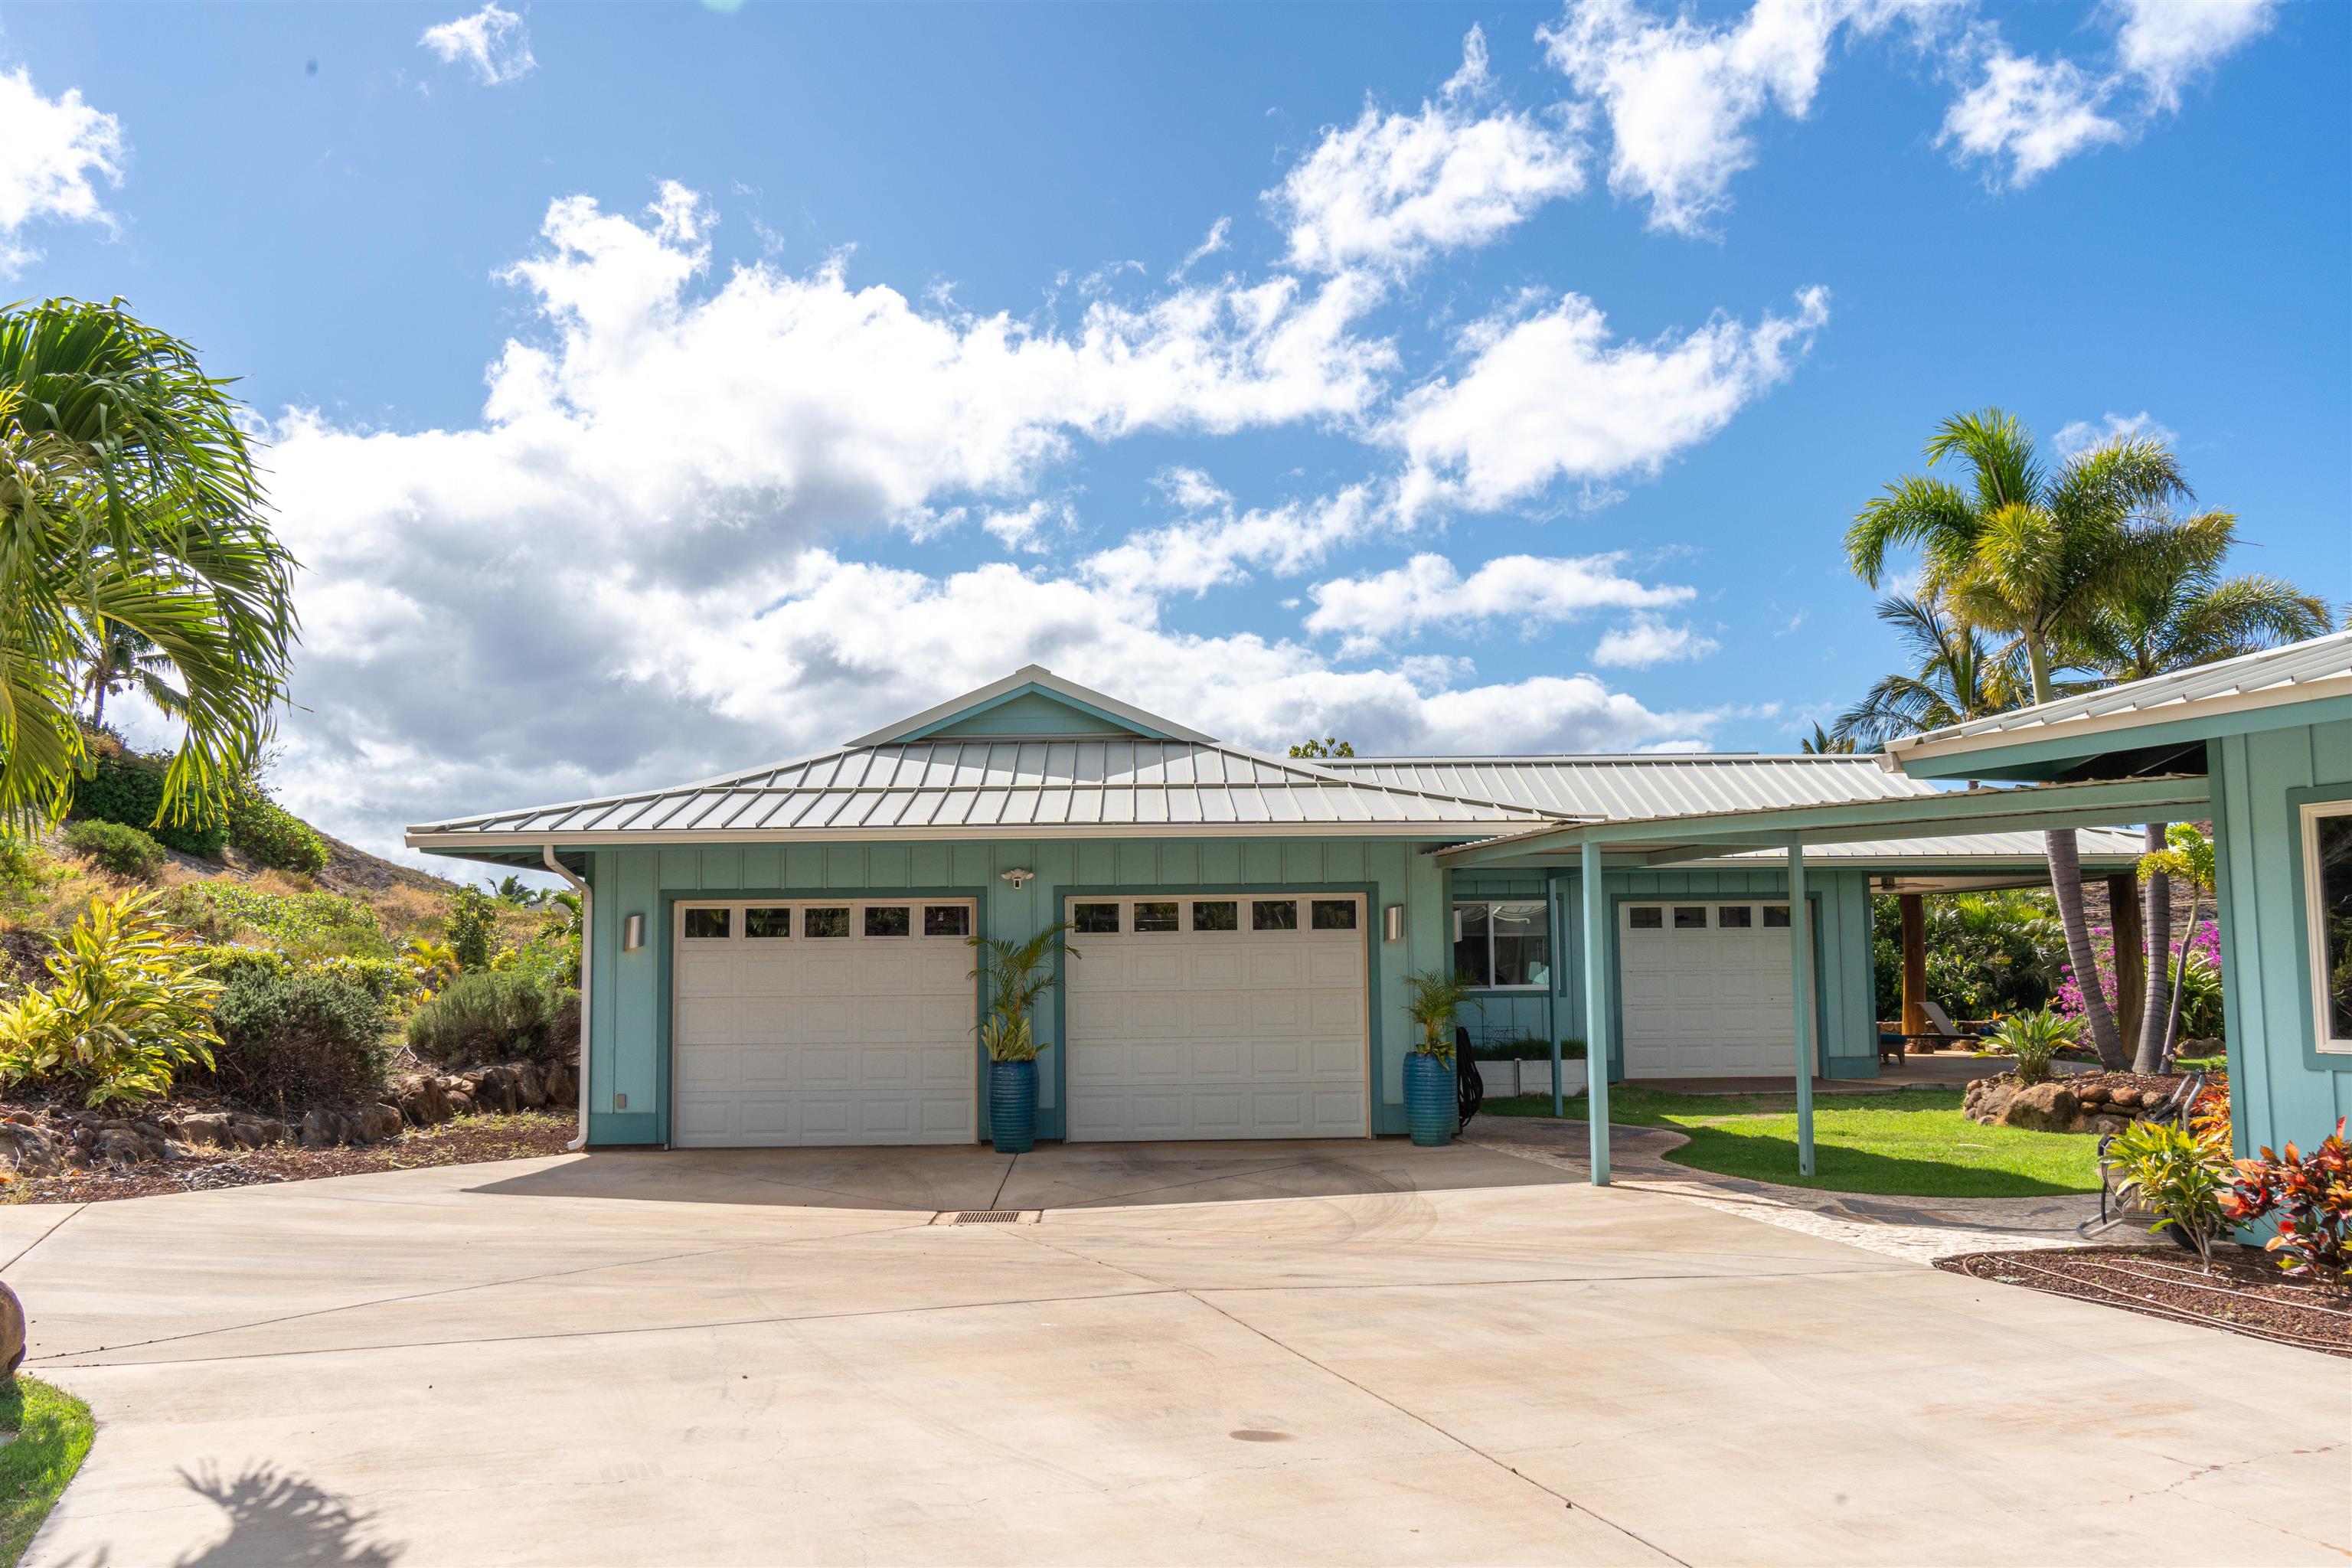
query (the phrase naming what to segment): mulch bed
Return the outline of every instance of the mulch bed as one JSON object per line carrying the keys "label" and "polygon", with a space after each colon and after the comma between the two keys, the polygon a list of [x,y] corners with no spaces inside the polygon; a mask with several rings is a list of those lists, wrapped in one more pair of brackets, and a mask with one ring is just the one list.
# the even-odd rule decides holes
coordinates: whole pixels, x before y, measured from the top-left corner
{"label": "mulch bed", "polygon": [[2333,1290],[2284,1279],[2275,1263],[2257,1249],[2226,1244],[2217,1248],[2211,1274],[2205,1272],[2192,1254],[2178,1247],[2080,1247],[1968,1253],[1937,1258],[1936,1267],[1981,1280],[2023,1286],[2177,1321],[2188,1321],[2334,1355],[2352,1357],[2352,1290]]}
{"label": "mulch bed", "polygon": [[462,1117],[431,1129],[408,1131],[394,1141],[365,1147],[305,1149],[290,1144],[255,1150],[194,1149],[170,1161],[23,1178],[0,1185],[0,1203],[79,1203],[412,1168],[530,1158],[561,1153],[576,1131],[576,1118],[570,1112],[528,1111]]}

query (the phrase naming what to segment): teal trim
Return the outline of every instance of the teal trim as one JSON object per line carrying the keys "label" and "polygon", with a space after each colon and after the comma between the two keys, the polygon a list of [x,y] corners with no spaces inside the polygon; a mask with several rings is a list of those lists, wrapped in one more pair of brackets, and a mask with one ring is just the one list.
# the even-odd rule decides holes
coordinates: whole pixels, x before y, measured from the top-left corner
{"label": "teal trim", "polygon": [[[2305,1065],[2313,1070],[2352,1074],[2352,1054],[2323,1051],[2319,1047],[2315,1005],[2318,994],[2317,982],[2311,966],[2309,890],[2305,878],[2305,844],[2302,813],[2305,805],[2352,802],[2352,784],[2331,784],[2288,789],[2285,793],[2289,824],[2294,833],[2294,874],[2291,880],[2297,997],[2302,1001],[2302,1042]],[[2225,973],[2225,999],[2230,986]]]}
{"label": "teal trim", "polygon": [[[657,1064],[659,1142],[667,1147],[673,1142],[671,1087],[674,1078],[674,954],[677,904],[770,900],[777,901],[837,900],[845,902],[885,900],[970,900],[976,903],[975,929],[984,933],[987,905],[985,888],[918,887],[855,888],[819,886],[664,889],[659,894],[658,994],[664,1001],[657,1014],[656,1048]],[[977,1037],[982,1009],[974,982],[973,1031],[975,1127],[984,1138],[987,1059]],[[648,945],[656,945],[649,931]]]}
{"label": "teal trim", "polygon": [[1608,918],[1612,933],[1615,922],[1605,903],[1605,879],[1599,844],[1589,842],[1582,847],[1580,881],[1583,916],[1583,973],[1587,1024],[1586,1044],[1590,1177],[1592,1185],[1610,1185],[1610,1065],[1617,1032],[1611,1011],[1615,962],[1614,946],[1603,940],[1600,924]]}
{"label": "teal trim", "polygon": [[1818,925],[1806,886],[1806,868],[1801,844],[1790,844],[1787,854],[1791,951],[1792,1013],[1797,1108],[1796,1118],[1800,1173],[1810,1176],[1814,1173],[1812,1081],[1819,1065],[1813,1046],[1817,1007],[1814,992],[1820,948],[1813,936]]}
{"label": "teal trim", "polygon": [[1898,758],[1905,773],[1917,778],[2027,780],[2052,778],[2092,760],[2118,753],[2352,720],[2352,696],[2273,705],[2148,722],[2084,734],[2041,738],[1916,761]]}
{"label": "teal trim", "polygon": [[[971,706],[894,739],[891,744],[902,744],[936,737],[971,736],[983,739],[992,734],[1063,733],[1099,737],[1107,731],[1147,740],[1165,741],[1172,738],[1156,730],[1033,682]],[[1071,714],[1092,721],[1081,727],[1069,724]]]}
{"label": "teal trim", "polygon": [[589,1147],[593,1149],[625,1147],[667,1147],[660,1118],[655,1111],[632,1111],[625,1112],[592,1112],[589,1119]]}

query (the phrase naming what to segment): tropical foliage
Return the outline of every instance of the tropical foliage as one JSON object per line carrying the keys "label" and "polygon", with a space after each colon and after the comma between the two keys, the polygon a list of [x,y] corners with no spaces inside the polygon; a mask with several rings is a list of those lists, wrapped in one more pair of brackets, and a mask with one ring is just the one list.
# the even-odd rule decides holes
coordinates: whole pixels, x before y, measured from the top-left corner
{"label": "tropical foliage", "polygon": [[1474,982],[1468,974],[1429,970],[1405,975],[1406,998],[1405,1013],[1422,1035],[1414,1048],[1417,1053],[1431,1055],[1451,1065],[1454,1058],[1454,1026],[1458,1009],[1473,1000]]}
{"label": "tropical foliage", "polygon": [[2105,1144],[2105,1156],[2116,1173],[2120,1193],[2160,1216],[2151,1230],[2159,1234],[2169,1226],[2189,1241],[2210,1270],[2213,1243],[2228,1225],[2231,1176],[2225,1148],[2172,1124],[2137,1120]]}
{"label": "tropical foliage", "polygon": [[[2063,940],[2050,895],[2042,892],[1995,891],[1929,896],[1924,901],[1927,997],[1942,1005],[1952,1017],[1980,1019],[2044,1007],[2057,995],[2064,960]],[[1896,897],[1880,894],[1873,900],[1873,951],[1878,1017],[1895,1018],[1901,1005],[1900,918]]]}
{"label": "tropical foliage", "polygon": [[463,885],[457,890],[446,924],[446,938],[462,970],[478,970],[488,967],[498,936],[497,906],[480,889]]}
{"label": "tropical foliage", "polygon": [[226,979],[214,1012],[219,1041],[215,1051],[214,1079],[226,1091],[249,1103],[306,1107],[315,1104],[345,1105],[368,1098],[382,1084],[386,1066],[382,1039],[388,1024],[383,998],[363,984],[327,967],[281,966],[245,965]]}
{"label": "tropical foliage", "polygon": [[69,810],[78,818],[115,822],[144,830],[168,847],[205,858],[217,858],[229,833],[225,815],[210,803],[169,820],[166,804],[171,759],[132,751],[110,733],[86,735],[85,773],[75,780],[69,790]]}
{"label": "tropical foliage", "polygon": [[67,849],[121,877],[136,880],[152,877],[165,861],[165,850],[153,837],[135,827],[103,820],[86,820],[70,824],[61,836]]}
{"label": "tropical foliage", "polygon": [[2226,1205],[2230,1218],[2242,1225],[2274,1218],[2276,1233],[2264,1244],[2288,1277],[2341,1288],[2352,1273],[2352,1148],[2346,1145],[2346,1119],[2339,1118],[2331,1135],[2307,1156],[2290,1142],[2279,1154],[2264,1146],[2257,1158],[2236,1162],[2236,1184]]}
{"label": "tropical foliage", "polygon": [[212,1013],[222,985],[200,972],[192,938],[164,920],[154,893],[136,893],[116,900],[93,900],[87,911],[56,944],[45,965],[52,983],[0,1004],[0,1085],[64,1079],[84,1089],[89,1105],[152,1100],[168,1092],[178,1071],[213,1066],[212,1047],[219,1042]]}
{"label": "tropical foliage", "polygon": [[182,823],[213,809],[257,759],[281,698],[297,622],[289,596],[293,560],[273,535],[236,399],[199,365],[193,347],[135,320],[120,305],[55,300],[0,310],[0,816],[17,824],[60,815],[89,750],[76,710],[89,672],[126,627],[153,647],[152,665],[131,665],[167,685],[179,703],[183,739],[163,774],[157,822]]}
{"label": "tropical foliage", "polygon": [[1929,599],[1899,594],[1879,601],[1877,617],[1894,627],[1911,658],[1912,671],[1889,674],[1873,685],[1861,701],[1840,715],[1830,734],[1866,749],[1881,748],[1890,740],[1954,724],[2017,705],[2021,689],[2014,660],[2003,661],[1990,650],[1982,633],[1954,619]]}
{"label": "tropical foliage", "polygon": [[2044,1008],[2005,1017],[1986,1039],[1991,1047],[2015,1059],[2014,1078],[2021,1085],[2047,1081],[2052,1075],[2051,1063],[2059,1051],[2078,1043],[2079,1022]]}
{"label": "tropical foliage", "polygon": [[1311,759],[1318,758],[1352,758],[1356,753],[1351,742],[1334,737],[1326,737],[1319,740],[1310,736],[1301,742],[1291,745],[1288,749],[1288,755],[1293,758]]}
{"label": "tropical foliage", "polygon": [[227,841],[260,864],[298,873],[313,873],[324,868],[330,858],[323,837],[278,803],[257,782],[242,781],[230,797],[226,816]]}
{"label": "tropical foliage", "polygon": [[322,891],[278,893],[234,881],[201,880],[180,884],[163,895],[171,917],[205,940],[216,942],[260,942],[299,961],[341,956],[391,958],[391,945],[374,911],[354,899]]}
{"label": "tropical foliage", "polygon": [[1074,957],[1079,954],[1066,945],[1066,923],[1056,922],[1018,944],[1006,938],[974,936],[966,939],[979,957],[968,978],[986,980],[989,1007],[980,1025],[980,1041],[992,1062],[1031,1061],[1052,1043],[1036,1039],[1032,1013],[1038,998],[1058,983],[1054,965],[1057,955]]}

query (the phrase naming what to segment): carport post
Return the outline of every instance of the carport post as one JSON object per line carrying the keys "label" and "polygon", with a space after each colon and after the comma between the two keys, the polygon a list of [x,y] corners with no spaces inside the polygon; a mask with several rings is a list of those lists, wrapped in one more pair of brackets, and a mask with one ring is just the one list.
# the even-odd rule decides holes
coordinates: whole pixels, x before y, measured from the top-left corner
{"label": "carport post", "polygon": [[1788,847],[1788,867],[1796,1060],[1797,1118],[1800,1173],[1808,1176],[1814,1174],[1812,1008],[1811,1004],[1812,943],[1805,882],[1805,865],[1801,840],[1792,840]]}
{"label": "carport post", "polygon": [[1591,1185],[1608,1185],[1610,1180],[1609,1083],[1608,1079],[1609,1037],[1605,965],[1608,931],[1600,844],[1588,838],[1580,848],[1580,884],[1583,931],[1583,975],[1586,1007],[1586,1048],[1591,1175]]}

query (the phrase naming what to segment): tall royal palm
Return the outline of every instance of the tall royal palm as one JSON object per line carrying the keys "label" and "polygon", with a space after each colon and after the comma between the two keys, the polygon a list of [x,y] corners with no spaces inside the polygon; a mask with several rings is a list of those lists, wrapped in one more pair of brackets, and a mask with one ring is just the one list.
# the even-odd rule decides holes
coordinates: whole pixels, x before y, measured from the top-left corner
{"label": "tall royal palm", "polygon": [[267,523],[266,503],[226,383],[205,374],[191,346],[133,319],[121,306],[58,300],[0,309],[0,818],[21,824],[61,810],[85,747],[74,710],[91,655],[126,628],[154,647],[152,675],[184,701],[181,741],[164,780],[164,814],[179,819],[224,793],[252,763],[270,731],[297,627],[289,589],[294,563]]}
{"label": "tall royal palm", "polygon": [[[2000,410],[1945,419],[1924,448],[1930,467],[1951,458],[1969,470],[1967,488],[1933,476],[1906,476],[1863,508],[1845,541],[1853,571],[1874,587],[1884,579],[1890,551],[1914,545],[1922,554],[1922,593],[1968,626],[2011,639],[2035,703],[2061,695],[2057,677],[2078,630],[2186,552],[2209,518],[2169,519],[2163,510],[2191,496],[2171,453],[2158,441],[2117,437],[2048,468],[2019,420]],[[2076,835],[2063,828],[2045,834],[2053,886],[2095,1047],[2104,1065],[2120,1070],[2129,1065],[2098,971],[2085,918]]]}
{"label": "tall royal palm", "polygon": [[[2333,624],[2326,602],[2282,580],[2260,575],[2222,576],[2224,559],[2235,542],[2234,519],[2210,512],[2208,525],[2187,536],[2166,569],[2150,574],[2111,600],[2076,633],[2068,661],[2116,683],[2160,675],[2324,634]],[[2148,961],[2135,1070],[2160,1071],[2167,1041],[2171,963],[2171,889],[2165,871],[2144,870],[2141,897]],[[2168,824],[2151,823],[2145,829],[2149,856],[2166,854]]]}

